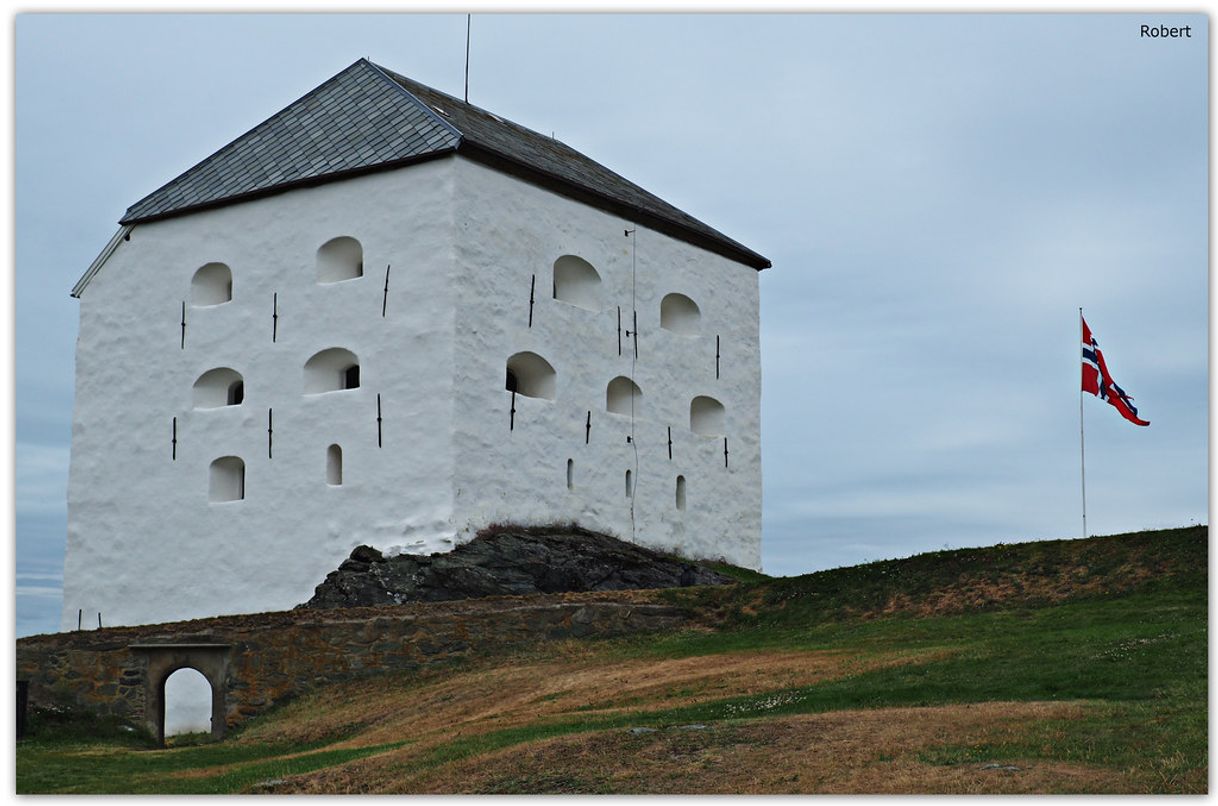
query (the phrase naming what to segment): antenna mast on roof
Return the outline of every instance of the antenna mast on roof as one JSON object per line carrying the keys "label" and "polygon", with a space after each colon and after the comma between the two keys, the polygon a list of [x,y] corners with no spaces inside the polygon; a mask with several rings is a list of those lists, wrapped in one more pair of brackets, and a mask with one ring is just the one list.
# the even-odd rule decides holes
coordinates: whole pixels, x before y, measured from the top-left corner
{"label": "antenna mast on roof", "polygon": [[470,31],[472,14],[467,14],[467,35],[465,57],[465,73],[464,96],[464,100],[467,104],[469,99],[468,93],[469,83],[469,66],[470,44]]}

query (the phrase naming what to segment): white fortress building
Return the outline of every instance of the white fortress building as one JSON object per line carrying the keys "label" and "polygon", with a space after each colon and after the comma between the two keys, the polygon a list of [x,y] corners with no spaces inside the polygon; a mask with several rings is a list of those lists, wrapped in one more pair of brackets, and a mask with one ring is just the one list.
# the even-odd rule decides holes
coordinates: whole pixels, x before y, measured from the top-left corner
{"label": "white fortress building", "polygon": [[761,534],[760,378],[758,274],[770,261],[559,142],[362,59],[129,208],[118,232],[71,292],[80,304],[62,627],[120,625],[292,608],[360,544],[415,554],[450,550],[490,523],[574,522],[648,547],[758,568]]}

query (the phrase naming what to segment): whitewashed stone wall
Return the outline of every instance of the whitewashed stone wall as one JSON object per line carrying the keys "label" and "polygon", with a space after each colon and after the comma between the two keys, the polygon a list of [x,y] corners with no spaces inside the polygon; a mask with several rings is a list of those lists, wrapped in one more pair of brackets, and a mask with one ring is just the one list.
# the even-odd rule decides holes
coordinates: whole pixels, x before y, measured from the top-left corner
{"label": "whitewashed stone wall", "polygon": [[[74,629],[80,608],[86,625],[137,623],[289,608],[307,599],[315,586],[359,543],[423,552],[451,548],[452,459],[451,452],[453,293],[452,158],[325,185],[134,227],[130,242],[122,244],[81,295],[62,627]],[[361,360],[361,388],[304,396],[303,365],[316,351],[346,347]],[[336,235],[357,238],[363,246],[365,274],[360,278],[323,286],[316,281],[316,250]],[[245,395],[242,405],[194,411],[191,388],[201,373],[228,366],[243,374]],[[213,260],[228,264],[233,274],[232,301],[215,307],[191,308],[189,293],[193,272]],[[246,467],[245,500],[210,504],[207,473],[214,458],[239,455]],[[326,482],[326,449],[334,442],[343,449],[343,485],[334,488]],[[385,265],[392,264],[386,317],[381,316]],[[382,398],[382,447],[377,447],[376,394]],[[171,460],[171,418],[177,417],[177,460]],[[181,303],[187,300],[185,348],[180,347]],[[273,295],[278,295],[278,338],[272,343]],[[268,458],[268,408],[273,410],[273,455]]]}
{"label": "whitewashed stone wall", "polygon": [[[757,270],[467,161],[457,163],[456,216],[459,297],[456,336],[456,443],[454,517],[462,538],[489,522],[570,520],[652,547],[759,568],[761,531],[760,388]],[[505,388],[506,361],[522,350],[542,355],[557,371],[554,400],[516,396],[515,427],[509,430],[511,395]],[[587,260],[601,276],[599,312],[553,299],[553,263],[566,254]],[[683,335],[660,328],[660,304],[664,295],[675,292],[691,297],[701,310],[699,335]],[[728,462],[725,468],[723,437],[700,436],[690,431],[690,401],[703,394],[725,404]],[[630,416],[606,412],[606,386],[616,376],[633,377],[642,392],[632,425]],[[621,357],[617,349],[618,306],[624,330],[633,330],[631,311],[638,307],[639,357],[632,365],[634,339],[623,336]],[[676,508],[676,476],[686,478],[686,508]],[[626,497],[625,471],[633,473],[634,497]],[[535,276],[533,322],[529,327],[529,292]],[[720,378],[715,373],[716,334],[720,344]],[[573,461],[573,488],[566,485],[568,459]],[[672,427],[672,460],[668,458],[668,427]],[[585,445],[588,411],[593,423]]]}
{"label": "whitewashed stone wall", "polygon": [[[79,608],[86,626],[130,624],[291,608],[359,544],[415,553],[448,550],[488,523],[572,520],[649,546],[760,567],[761,499],[759,424],[758,279],[755,270],[642,227],[637,228],[637,268],[632,279],[630,223],[456,157],[137,226],[81,295],[62,627],[75,628]],[[510,395],[504,385],[507,357],[524,350],[542,355],[558,372],[553,401],[517,396],[515,428],[509,430]],[[361,388],[306,396],[303,366],[318,350],[347,348],[360,358]],[[599,312],[552,299],[553,263],[567,253],[588,260],[602,277]],[[356,238],[363,247],[364,277],[333,284],[317,283],[316,249],[338,235]],[[244,401],[238,405],[195,410],[191,390],[199,375],[226,366],[244,377]],[[209,308],[189,304],[194,271],[212,261],[231,267],[233,300]],[[245,499],[217,504],[207,497],[211,461],[232,454],[245,462]],[[683,336],[660,328],[660,300],[670,291],[688,295],[701,307],[700,334]],[[724,468],[723,439],[690,433],[689,404],[696,395],[710,395],[725,405],[728,467]],[[631,417],[606,412],[606,384],[617,375],[632,376],[643,392],[631,431]],[[630,331],[632,300],[638,309],[639,359],[632,368],[632,339],[617,354],[617,307]],[[334,442],[343,448],[343,484],[327,485],[326,450]],[[686,508],[675,507],[676,476],[686,478]],[[536,276],[533,327],[528,326],[529,283]],[[386,264],[392,265],[385,317],[381,313]],[[376,395],[381,395],[382,445],[377,447]],[[271,340],[273,301],[278,294],[278,339]],[[268,456],[268,409],[273,410],[273,452]],[[187,320],[185,348],[179,340],[182,302]],[[720,378],[715,378],[715,335],[720,336]],[[171,459],[172,421],[177,417],[177,455]],[[624,495],[627,469],[633,473],[634,496]],[[593,413],[590,440],[585,445],[587,411]]]}

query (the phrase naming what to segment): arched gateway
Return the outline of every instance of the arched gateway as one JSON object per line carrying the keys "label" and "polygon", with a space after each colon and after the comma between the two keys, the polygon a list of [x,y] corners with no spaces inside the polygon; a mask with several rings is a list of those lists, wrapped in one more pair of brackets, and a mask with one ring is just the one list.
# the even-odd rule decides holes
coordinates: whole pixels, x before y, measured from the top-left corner
{"label": "arched gateway", "polygon": [[211,687],[211,735],[218,740],[225,735],[225,679],[231,645],[212,643],[185,643],[181,644],[132,644],[129,649],[146,656],[144,721],[147,728],[160,745],[165,743],[165,684],[170,675],[182,668],[191,668],[204,675]]}

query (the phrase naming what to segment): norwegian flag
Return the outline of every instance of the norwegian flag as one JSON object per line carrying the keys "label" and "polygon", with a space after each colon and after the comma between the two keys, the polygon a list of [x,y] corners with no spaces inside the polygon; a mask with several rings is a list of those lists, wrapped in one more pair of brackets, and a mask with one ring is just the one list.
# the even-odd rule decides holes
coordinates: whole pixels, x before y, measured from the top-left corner
{"label": "norwegian flag", "polygon": [[1095,395],[1111,404],[1125,419],[1139,426],[1148,426],[1150,422],[1140,419],[1137,415],[1137,410],[1132,403],[1133,398],[1124,392],[1112,379],[1101,351],[1086,322],[1082,319],[1082,391]]}

